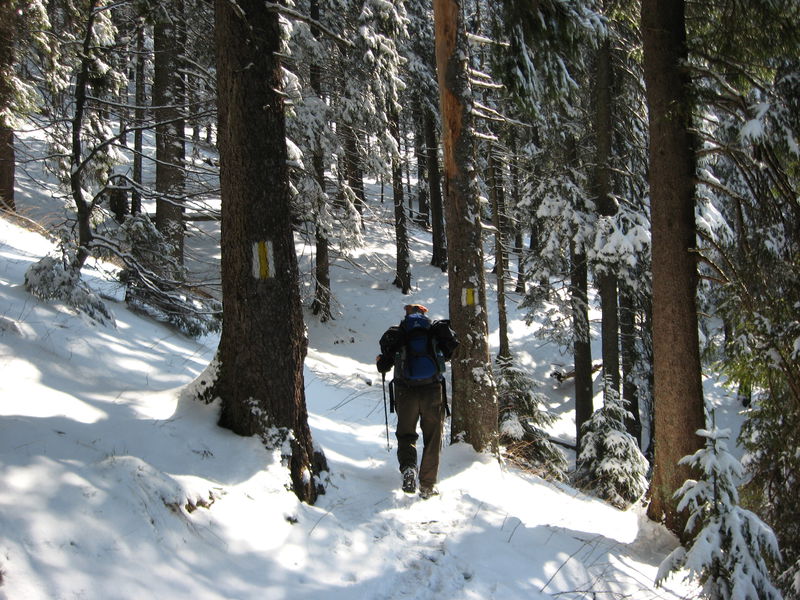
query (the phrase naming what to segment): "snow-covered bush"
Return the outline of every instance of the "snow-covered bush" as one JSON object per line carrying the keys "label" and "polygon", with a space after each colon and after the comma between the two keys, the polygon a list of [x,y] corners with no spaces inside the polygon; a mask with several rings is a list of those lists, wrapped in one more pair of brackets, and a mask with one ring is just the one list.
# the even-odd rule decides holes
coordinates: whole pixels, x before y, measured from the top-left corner
{"label": "snow-covered bush", "polygon": [[704,477],[698,481],[688,479],[676,493],[681,499],[677,509],[691,511],[686,526],[687,532],[697,532],[689,549],[679,546],[661,563],[655,583],[659,585],[674,571],[688,569],[688,579],[697,579],[702,586],[702,597],[714,600],[779,600],[783,597],[770,581],[766,559],[779,560],[779,552],[776,538],[772,530],[752,512],[740,507],[736,483],[744,472],[738,460],[728,452],[726,441],[730,435],[730,430],[720,430],[715,427],[710,430],[698,430],[698,434],[706,439],[705,447],[679,461],[697,469]]}
{"label": "snow-covered bush", "polygon": [[640,499],[647,489],[647,474],[649,466],[634,437],[627,432],[625,422],[630,415],[624,406],[624,402],[616,391],[608,390],[604,406],[596,411],[583,428],[582,441],[574,481],[576,486],[622,509],[627,508]]}
{"label": "snow-covered bush", "polygon": [[100,298],[80,279],[80,272],[65,265],[63,261],[51,256],[46,256],[29,267],[25,275],[25,287],[28,292],[40,299],[51,301],[60,301],[77,311],[86,315],[95,321],[105,325],[114,324],[114,318]]}
{"label": "snow-covered bush", "polygon": [[122,259],[126,266],[120,273],[120,280],[127,285],[126,302],[133,309],[150,317],[170,325],[187,335],[194,337],[221,329],[221,303],[213,298],[198,294],[185,286],[185,270],[173,257],[172,248],[148,217],[143,214],[128,218],[117,231],[117,239],[109,244],[112,254]]}
{"label": "snow-covered bush", "polygon": [[499,422],[500,440],[505,449],[506,455],[514,462],[526,469],[531,470],[542,477],[561,481],[565,480],[568,466],[564,453],[550,441],[545,429],[555,421],[555,416],[547,412],[543,407],[545,396],[535,391],[535,383],[526,372],[516,365],[512,359],[500,359],[497,384],[500,415]]}

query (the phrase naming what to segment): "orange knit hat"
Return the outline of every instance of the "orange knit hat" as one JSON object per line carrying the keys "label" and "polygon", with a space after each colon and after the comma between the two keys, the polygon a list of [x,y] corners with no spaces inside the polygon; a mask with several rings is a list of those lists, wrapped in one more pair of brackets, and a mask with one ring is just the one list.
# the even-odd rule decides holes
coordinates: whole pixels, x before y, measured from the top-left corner
{"label": "orange knit hat", "polygon": [[428,312],[428,308],[420,304],[409,304],[404,306],[405,311],[407,316],[414,313],[420,313],[424,314],[424,313]]}

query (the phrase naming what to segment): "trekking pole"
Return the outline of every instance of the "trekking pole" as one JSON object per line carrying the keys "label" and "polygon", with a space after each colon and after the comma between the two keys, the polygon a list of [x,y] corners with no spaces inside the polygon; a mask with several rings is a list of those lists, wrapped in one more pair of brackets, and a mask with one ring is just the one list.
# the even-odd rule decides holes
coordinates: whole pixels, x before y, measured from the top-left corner
{"label": "trekking pole", "polygon": [[385,373],[382,373],[382,381],[383,397],[385,417],[386,430],[387,448],[387,452],[391,452],[391,448],[389,438],[388,414],[387,407],[386,399],[385,378]]}

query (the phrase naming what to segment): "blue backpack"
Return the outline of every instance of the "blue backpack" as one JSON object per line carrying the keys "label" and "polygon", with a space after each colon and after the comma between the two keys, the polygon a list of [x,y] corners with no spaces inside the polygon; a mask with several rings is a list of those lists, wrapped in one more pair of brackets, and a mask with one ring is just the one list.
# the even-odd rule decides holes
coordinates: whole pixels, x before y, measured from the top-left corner
{"label": "blue backpack", "polygon": [[396,379],[407,385],[412,386],[424,385],[441,381],[445,369],[444,356],[437,346],[436,336],[432,335],[432,323],[424,314],[414,313],[405,317],[399,326],[402,332],[403,343],[395,353],[394,374]]}

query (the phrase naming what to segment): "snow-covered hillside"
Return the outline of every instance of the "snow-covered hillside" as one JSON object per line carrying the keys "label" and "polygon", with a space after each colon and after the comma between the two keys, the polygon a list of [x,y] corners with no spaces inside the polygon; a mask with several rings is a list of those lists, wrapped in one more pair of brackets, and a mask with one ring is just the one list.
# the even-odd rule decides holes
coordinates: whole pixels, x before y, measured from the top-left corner
{"label": "snow-covered hillside", "polygon": [[[214,355],[216,337],[191,340],[125,309],[113,282],[100,270],[86,270],[87,281],[105,294],[117,327],[100,326],[62,306],[35,300],[22,287],[26,267],[54,248],[43,237],[0,218],[0,568],[3,574],[0,599],[75,599],[368,599],[527,600],[535,598],[678,598],[687,594],[680,581],[670,581],[672,589],[653,588],[658,564],[677,543],[664,529],[644,519],[642,506],[623,512],[564,485],[557,485],[515,470],[464,445],[446,446],[442,457],[440,496],[425,501],[402,493],[393,448],[388,452],[381,381],[373,365],[381,332],[400,319],[403,303],[422,302],[436,318],[447,316],[447,276],[428,265],[430,244],[423,231],[412,231],[414,293],[404,297],[392,286],[393,238],[383,204],[373,204],[364,247],[332,266],[336,319],[320,325],[307,313],[310,344],[304,380],[314,442],[324,449],[331,470],[325,493],[315,507],[300,504],[287,488],[288,472],[258,440],[241,438],[216,426],[217,406],[193,402],[189,388]],[[510,338],[521,363],[538,381],[560,419],[552,434],[567,440],[574,438],[570,384],[556,385],[548,375],[554,364],[570,362],[536,337],[512,305]],[[18,204],[29,214],[43,213],[50,200],[29,181],[22,180]],[[735,420],[735,409],[724,390],[709,380],[707,390],[720,409],[720,419]]]}

